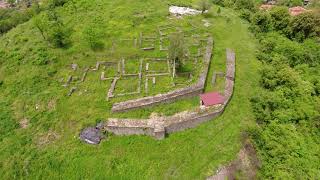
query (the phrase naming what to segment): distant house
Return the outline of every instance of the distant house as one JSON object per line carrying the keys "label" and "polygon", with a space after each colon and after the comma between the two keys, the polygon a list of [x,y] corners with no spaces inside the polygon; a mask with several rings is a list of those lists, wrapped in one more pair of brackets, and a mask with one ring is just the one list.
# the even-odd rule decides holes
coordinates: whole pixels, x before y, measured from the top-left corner
{"label": "distant house", "polygon": [[0,0],[0,9],[3,8],[8,8],[9,6],[9,4],[5,1]]}
{"label": "distant house", "polygon": [[201,105],[204,106],[208,107],[209,106],[220,105],[224,103],[224,98],[225,100],[224,96],[217,92],[212,92],[208,93],[202,94],[200,96],[201,101]]}
{"label": "distant house", "polygon": [[300,6],[296,6],[296,7],[289,8],[289,12],[291,16],[296,16],[301,14],[307,11],[306,9]]}
{"label": "distant house", "polygon": [[310,2],[310,0],[304,0],[304,5],[307,6]]}
{"label": "distant house", "polygon": [[275,6],[271,4],[264,4],[260,6],[259,9],[262,10],[269,10],[273,8]]}

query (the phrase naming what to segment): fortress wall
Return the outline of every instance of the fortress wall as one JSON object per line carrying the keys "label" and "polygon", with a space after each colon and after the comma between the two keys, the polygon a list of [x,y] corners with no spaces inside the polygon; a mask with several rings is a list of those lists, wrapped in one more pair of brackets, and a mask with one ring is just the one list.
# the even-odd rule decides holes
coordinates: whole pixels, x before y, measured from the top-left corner
{"label": "fortress wall", "polygon": [[222,114],[225,108],[229,102],[233,94],[234,87],[235,71],[235,54],[232,50],[227,50],[227,70],[226,74],[225,95],[225,100],[224,104],[219,106],[213,107],[207,107],[204,109],[200,108],[194,111],[181,112],[169,117],[157,117],[149,119],[142,119],[138,120],[130,119],[109,119],[105,125],[105,129],[118,135],[130,135],[134,134],[141,135],[147,135],[155,137],[157,139],[161,139],[165,138],[165,134],[168,134],[184,130],[189,128],[193,128],[204,122],[212,120],[216,117]]}

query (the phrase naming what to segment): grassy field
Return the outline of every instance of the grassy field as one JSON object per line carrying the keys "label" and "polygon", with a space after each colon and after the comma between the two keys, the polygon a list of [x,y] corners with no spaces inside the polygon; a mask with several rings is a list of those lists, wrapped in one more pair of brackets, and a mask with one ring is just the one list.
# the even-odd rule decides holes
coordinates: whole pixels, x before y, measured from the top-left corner
{"label": "grassy field", "polygon": [[[99,179],[108,177],[108,179],[202,179],[214,173],[216,169],[234,159],[240,148],[241,131],[254,123],[254,118],[251,111],[249,99],[251,95],[257,92],[258,74],[259,65],[255,58],[255,39],[248,31],[248,25],[232,11],[227,9],[222,9],[221,16],[215,16],[217,7],[213,7],[209,14],[205,16],[186,17],[178,20],[171,20],[167,17],[168,13],[168,4],[189,5],[195,5],[194,1],[126,0],[115,0],[105,1],[99,0],[89,1],[81,0],[76,3],[76,11],[67,5],[57,11],[64,21],[73,28],[72,41],[72,46],[65,49],[55,49],[48,46],[32,23],[28,22],[19,26],[0,38],[0,81],[3,82],[0,86],[0,173],[3,179],[21,178],[32,179]],[[74,96],[66,97],[69,89],[62,88],[59,80],[67,74],[67,69],[75,60],[81,67],[88,66],[94,66],[96,61],[108,52],[111,39],[134,36],[141,31],[153,32],[158,25],[168,24],[173,21],[188,29],[187,23],[191,22],[199,28],[198,33],[207,33],[213,36],[215,44],[214,52],[206,87],[207,92],[214,89],[211,84],[211,78],[214,71],[225,71],[225,48],[233,48],[237,54],[237,65],[235,93],[231,102],[222,116],[197,128],[173,134],[161,141],[156,141],[150,137],[138,136],[122,137],[110,136],[98,146],[86,145],[79,141],[78,136],[81,129],[109,117],[130,117],[143,118],[147,117],[153,112],[168,115],[191,108],[198,105],[199,101],[197,97],[169,104],[133,111],[123,114],[110,114],[112,102],[106,103],[105,98],[106,88],[110,82],[99,82],[94,74],[89,74],[86,81],[95,82],[81,85],[80,90]],[[106,48],[99,51],[92,51],[83,41],[81,37],[82,29],[91,25],[96,20],[105,28],[106,34],[105,38]],[[40,58],[49,58],[49,65],[37,65],[33,62]],[[137,52],[124,50],[115,54],[113,58],[124,54],[129,57]],[[29,124],[27,128],[20,128],[18,123],[27,118]],[[201,20],[206,18],[212,25],[205,29]]]}

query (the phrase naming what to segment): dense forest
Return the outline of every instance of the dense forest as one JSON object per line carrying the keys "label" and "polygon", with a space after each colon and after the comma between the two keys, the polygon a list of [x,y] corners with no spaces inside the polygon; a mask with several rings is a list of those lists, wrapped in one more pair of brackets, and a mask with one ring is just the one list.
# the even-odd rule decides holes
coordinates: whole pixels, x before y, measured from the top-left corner
{"label": "dense forest", "polygon": [[256,7],[254,1],[247,0],[234,2],[226,1],[216,1],[223,6],[229,6],[239,10],[242,16],[250,22],[252,31],[259,40],[260,44],[260,48],[257,52],[257,57],[263,64],[261,71],[260,85],[263,89],[261,93],[252,98],[251,102],[258,126],[248,130],[254,144],[262,162],[261,175],[265,178],[296,179],[314,179],[320,176],[319,172],[320,166],[320,142],[319,138],[320,132],[320,47],[319,39],[320,31],[320,14],[318,9],[292,17],[289,13],[287,6],[301,5],[301,1],[282,1],[280,5],[287,5],[272,8],[270,11],[259,11]]}

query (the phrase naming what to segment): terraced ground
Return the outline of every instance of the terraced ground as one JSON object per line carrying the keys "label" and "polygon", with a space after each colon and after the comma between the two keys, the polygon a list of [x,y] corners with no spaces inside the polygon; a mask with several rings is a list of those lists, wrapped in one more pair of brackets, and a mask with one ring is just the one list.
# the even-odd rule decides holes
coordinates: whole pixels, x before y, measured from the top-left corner
{"label": "terraced ground", "polygon": [[[235,158],[241,147],[241,131],[254,124],[254,119],[250,107],[249,97],[257,91],[259,63],[255,59],[256,40],[248,31],[248,26],[234,11],[222,8],[222,13],[217,15],[217,7],[213,7],[207,15],[201,15],[179,19],[168,17],[168,4],[197,6],[195,1],[125,0],[112,0],[108,1],[96,0],[91,1],[79,0],[74,7],[68,4],[58,9],[58,14],[72,31],[70,47],[61,49],[51,47],[42,37],[31,21],[19,26],[0,38],[0,142],[0,172],[4,179],[21,178],[35,179],[39,178],[98,179],[102,178],[121,179],[202,179],[213,174],[218,167],[227,163]],[[153,112],[169,115],[197,106],[200,101],[197,97],[144,109],[115,114],[111,114],[110,110],[113,102],[133,98],[128,96],[106,102],[105,98],[108,82],[99,81],[99,74],[89,73],[85,83],[80,85],[78,91],[70,97],[66,96],[69,90],[61,86],[61,78],[66,79],[70,69],[70,64],[76,62],[80,67],[93,66],[102,58],[113,59],[147,53],[125,48],[119,50],[110,57],[110,45],[113,39],[136,36],[141,31],[151,33],[160,25],[178,25],[187,31],[197,26],[196,34],[208,34],[215,38],[214,53],[205,91],[218,90],[223,87],[223,81],[218,80],[215,88],[210,84],[213,71],[225,71],[225,48],[235,49],[237,56],[237,63],[235,93],[231,102],[222,116],[197,128],[174,134],[161,141],[156,141],[150,137],[140,136],[120,137],[111,135],[98,146],[90,146],[79,141],[78,134],[83,128],[110,117],[125,117],[146,118]],[[105,32],[104,40],[106,45],[104,49],[96,51],[90,49],[81,36],[84,28],[98,24]],[[159,86],[153,90],[156,93],[173,89]],[[211,27],[204,27],[203,18],[210,22]],[[43,60],[48,61],[46,65],[38,64]],[[155,56],[161,56],[158,52],[150,53]],[[126,88],[125,84],[135,82],[129,81],[121,85]]]}

